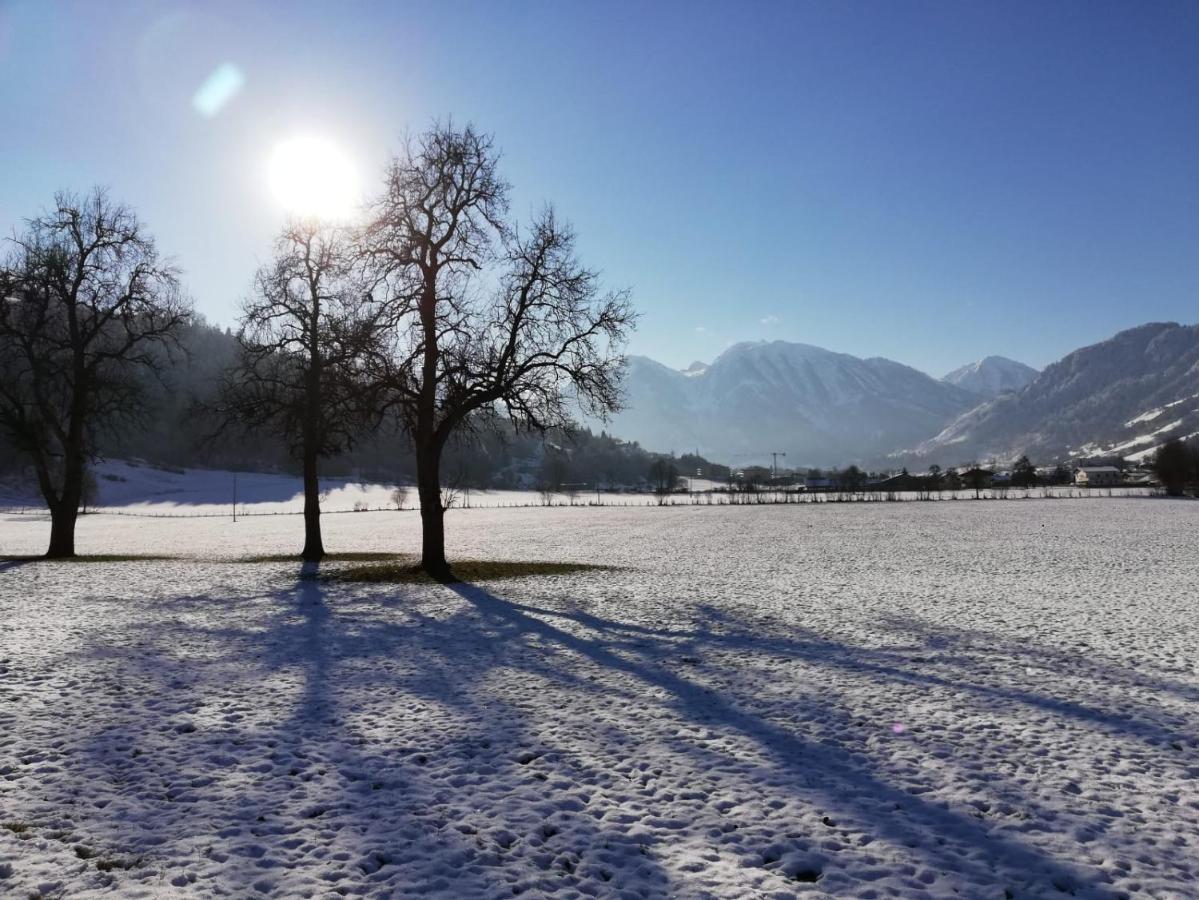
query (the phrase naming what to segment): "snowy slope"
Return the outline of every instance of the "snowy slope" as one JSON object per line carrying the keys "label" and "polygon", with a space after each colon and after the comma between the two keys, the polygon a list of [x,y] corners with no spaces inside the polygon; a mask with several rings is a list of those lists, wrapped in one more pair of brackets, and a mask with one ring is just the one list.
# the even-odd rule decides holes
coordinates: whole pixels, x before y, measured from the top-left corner
{"label": "snowy slope", "polygon": [[[1158,500],[1061,500],[1052,502],[828,505],[808,510],[753,508],[487,510],[454,515],[449,533],[453,555],[580,560],[623,566],[621,571],[464,586],[346,586],[298,579],[292,566],[211,561],[211,556],[294,550],[296,522],[281,517],[238,522],[85,518],[80,537],[85,550],[186,553],[192,560],[114,564],[32,563],[0,571],[0,895],[73,897],[352,896],[461,898],[530,897],[896,898],[1189,897],[1199,879],[1199,678],[1192,637],[1199,629],[1192,565],[1199,504]],[[330,518],[328,544],[338,550],[414,550],[419,529],[416,515],[378,513]],[[44,521],[0,517],[0,545],[37,551],[46,539]]]}
{"label": "snowy slope", "polygon": [[1036,369],[1014,360],[999,356],[988,356],[981,360],[958,368],[943,377],[943,381],[984,397],[993,397],[1003,393],[1018,391],[1032,381],[1038,374]]}
{"label": "snowy slope", "polygon": [[[914,455],[946,464],[993,457],[1009,460],[1025,452],[1042,461],[1112,452],[1114,448],[1150,450],[1170,437],[1199,432],[1199,326],[1184,326],[1173,323],[1155,323],[1124,331],[1105,341],[1076,351],[1048,367],[1020,392],[999,396],[962,415],[932,439],[917,446]],[[1170,429],[1153,420],[1168,409]]]}

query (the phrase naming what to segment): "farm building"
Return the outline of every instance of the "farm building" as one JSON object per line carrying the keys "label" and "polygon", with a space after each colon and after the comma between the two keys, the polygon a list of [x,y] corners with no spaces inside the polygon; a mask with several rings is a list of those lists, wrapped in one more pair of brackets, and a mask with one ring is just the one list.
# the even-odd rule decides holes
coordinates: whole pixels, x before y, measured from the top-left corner
{"label": "farm building", "polygon": [[1107,487],[1118,486],[1122,484],[1122,475],[1121,470],[1113,466],[1098,466],[1094,467],[1082,467],[1076,470],[1074,482],[1077,486],[1098,487]]}

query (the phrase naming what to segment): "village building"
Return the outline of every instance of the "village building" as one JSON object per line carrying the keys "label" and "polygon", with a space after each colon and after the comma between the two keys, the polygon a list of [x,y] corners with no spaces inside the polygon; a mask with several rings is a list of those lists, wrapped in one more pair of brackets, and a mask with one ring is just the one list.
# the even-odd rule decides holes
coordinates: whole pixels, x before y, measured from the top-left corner
{"label": "village building", "polygon": [[1122,473],[1119,468],[1112,466],[1095,466],[1091,467],[1081,467],[1075,471],[1074,483],[1079,486],[1092,487],[1107,487],[1120,486],[1122,482]]}

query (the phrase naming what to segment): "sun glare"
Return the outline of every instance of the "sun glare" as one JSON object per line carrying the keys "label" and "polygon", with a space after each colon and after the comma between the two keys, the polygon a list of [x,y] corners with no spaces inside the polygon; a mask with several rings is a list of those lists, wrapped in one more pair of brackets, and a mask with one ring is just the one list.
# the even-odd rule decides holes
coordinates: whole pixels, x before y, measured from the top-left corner
{"label": "sun glare", "polygon": [[346,218],[352,214],[359,199],[358,175],[353,161],[336,143],[320,137],[300,135],[276,145],[269,164],[269,180],[272,193],[288,212],[296,215],[332,219]]}

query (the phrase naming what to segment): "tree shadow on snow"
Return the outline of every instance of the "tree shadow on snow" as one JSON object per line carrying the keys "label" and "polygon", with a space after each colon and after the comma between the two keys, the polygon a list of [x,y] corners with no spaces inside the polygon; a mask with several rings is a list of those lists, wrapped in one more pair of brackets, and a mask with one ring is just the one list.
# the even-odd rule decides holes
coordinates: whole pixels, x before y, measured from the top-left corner
{"label": "tree shadow on snow", "polygon": [[[771,665],[804,665],[819,673],[849,675],[889,689],[954,691],[972,705],[1003,711],[1025,709],[1159,746],[1187,731],[1188,723],[1146,702],[1155,691],[1191,700],[1188,687],[1092,658],[1084,672],[1092,688],[1085,703],[995,673],[996,651],[1060,669],[1072,663],[1069,653],[913,621],[895,620],[888,626],[908,643],[884,648],[852,646],[802,629],[784,638],[715,606],[695,606],[690,626],[673,628],[618,621],[577,607],[513,602],[471,583],[386,590],[332,585],[307,571],[283,591],[163,602],[164,617],[130,654],[115,651],[102,629],[87,652],[93,664],[119,666],[123,679],[140,683],[136,698],[126,692],[84,732],[76,791],[92,791],[103,803],[76,820],[113,844],[125,839],[156,859],[175,846],[203,845],[211,876],[279,895],[312,888],[294,879],[314,868],[330,891],[387,890],[415,895],[494,896],[538,890],[551,893],[587,883],[656,897],[680,890],[662,859],[661,832],[629,827],[628,809],[651,804],[655,760],[728,778],[731,791],[754,791],[767,778],[783,800],[819,801],[829,815],[813,826],[782,820],[753,865],[781,875],[779,889],[816,877],[825,890],[863,891],[862,882],[841,880],[828,840],[856,833],[981,890],[1010,885],[1017,897],[1062,891],[1081,896],[1115,896],[1105,873],[1055,856],[972,812],[927,799],[895,781],[867,750],[847,745],[856,714],[835,696],[769,698]],[[666,714],[691,729],[647,757],[637,727],[650,728]],[[780,712],[817,706],[834,739],[825,739]],[[813,851],[812,863],[781,870],[791,839]],[[570,708],[546,706],[540,694],[569,698]],[[621,718],[629,710],[650,716],[642,725]],[[1119,695],[1132,685],[1141,693],[1134,701]]]}
{"label": "tree shadow on snow", "polygon": [[[536,641],[539,647],[559,645],[595,665],[629,675],[648,689],[663,693],[667,703],[688,720],[733,730],[751,739],[804,789],[823,796],[827,808],[839,810],[840,823],[850,822],[942,870],[953,872],[981,887],[1005,883],[1022,885],[1020,890],[1059,891],[1090,896],[1116,896],[1104,872],[1086,869],[984,825],[978,816],[930,802],[886,782],[866,761],[840,748],[805,739],[781,724],[742,709],[718,693],[662,664],[663,659],[697,663],[696,655],[716,651],[779,655],[821,667],[844,667],[877,680],[930,687],[948,686],[1016,706],[1028,706],[1157,742],[1179,735],[1137,717],[1039,695],[1032,691],[970,683],[901,666],[880,655],[825,639],[774,641],[741,630],[723,613],[710,608],[700,611],[719,621],[724,631],[659,629],[608,620],[587,612],[544,609],[505,600],[474,584],[456,583],[448,587],[479,610],[489,630],[509,640]],[[545,620],[561,616],[599,634],[595,637],[583,636]]]}
{"label": "tree shadow on snow", "polygon": [[[1037,709],[1084,726],[1159,747],[1180,739],[1195,730],[1195,725],[1166,710],[1155,698],[1176,694],[1189,701],[1199,700],[1199,692],[1171,679],[1157,678],[1115,663],[1041,647],[1028,640],[1018,642],[981,631],[960,632],[946,626],[901,619],[883,620],[890,630],[918,639],[915,645],[875,648],[853,647],[810,632],[793,639],[764,638],[715,607],[699,607],[712,633],[697,634],[698,643],[727,650],[773,653],[823,668],[841,669],[880,681],[970,694],[996,710]],[[1030,687],[1029,668],[1040,668],[1055,676]],[[1139,689],[1142,696],[1130,696],[1133,687]],[[1090,702],[1074,699],[1082,693]]]}
{"label": "tree shadow on snow", "polygon": [[[798,628],[793,638],[763,637],[763,629],[711,605],[698,605],[696,622],[688,629],[663,629],[606,619],[576,608],[560,609],[510,602],[512,610],[531,616],[564,619],[604,635],[607,645],[634,651],[654,647],[656,642],[667,641],[676,657],[714,650],[781,657],[824,668],[841,669],[880,680],[920,687],[940,687],[971,694],[999,708],[1033,707],[1104,731],[1162,747],[1194,733],[1197,724],[1164,708],[1159,698],[1172,696],[1191,703],[1199,703],[1199,689],[1174,679],[1152,675],[1096,654],[1082,655],[977,630],[965,630],[895,616],[882,622],[887,629],[916,643],[878,648],[858,647]],[[1046,693],[1047,685],[1027,686],[1028,677],[999,682],[998,674],[1027,676],[1030,668],[1054,674],[1059,689],[1068,675],[1070,693],[1088,695],[1090,703]],[[1007,673],[997,672],[997,657],[1010,664]]]}
{"label": "tree shadow on snow", "polygon": [[[131,659],[100,643],[87,651],[94,662],[120,663],[150,705],[93,726],[76,755],[73,795],[87,785],[103,804],[77,817],[76,841],[128,849],[173,872],[167,859],[177,846],[204,845],[202,861],[192,861],[190,877],[207,862],[220,884],[280,897],[320,889],[355,894],[371,890],[411,896],[492,897],[565,890],[585,879],[646,897],[669,894],[667,877],[654,858],[653,839],[603,822],[604,801],[583,790],[553,791],[549,784],[597,784],[607,776],[557,748],[546,734],[533,734],[525,711],[485,689],[488,670],[505,663],[492,635],[480,634],[473,612],[441,618],[414,611],[398,623],[385,607],[335,600],[314,569],[305,569],[293,586],[276,594],[242,597],[243,604],[262,610],[239,622],[237,602],[224,598],[212,607],[223,618],[215,623],[189,621],[187,614],[203,609],[203,597],[166,604],[172,614]],[[553,661],[531,667],[527,677],[540,680],[558,667]],[[576,693],[592,686],[565,674],[557,681]],[[180,647],[198,653],[211,646],[214,656],[180,656]]]}

